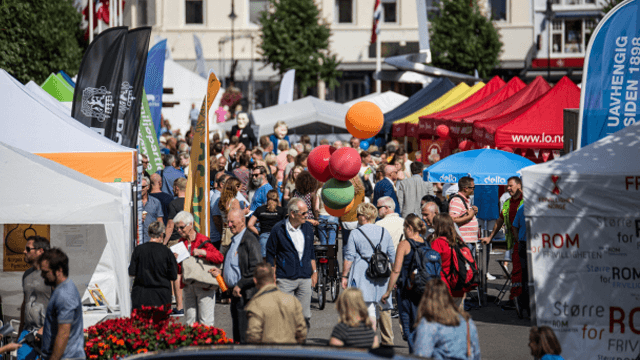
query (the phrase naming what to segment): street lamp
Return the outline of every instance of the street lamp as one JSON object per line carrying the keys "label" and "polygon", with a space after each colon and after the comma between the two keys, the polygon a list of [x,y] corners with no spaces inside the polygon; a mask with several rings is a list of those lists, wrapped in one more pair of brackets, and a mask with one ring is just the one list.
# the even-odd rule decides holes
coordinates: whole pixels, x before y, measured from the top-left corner
{"label": "street lamp", "polygon": [[547,20],[548,36],[548,42],[549,40],[548,49],[548,60],[547,64],[548,76],[547,81],[550,82],[550,54],[552,50],[552,43],[551,45],[552,37],[551,32],[552,28],[552,24],[551,23],[554,16],[554,14],[552,8],[552,0],[547,0],[546,5],[545,16]]}
{"label": "street lamp", "polygon": [[234,8],[234,0],[231,0],[231,13],[227,16],[230,18],[231,22],[231,61],[230,78],[230,82],[234,83],[235,82],[234,77],[235,69],[234,48],[234,23],[237,16],[235,13]]}

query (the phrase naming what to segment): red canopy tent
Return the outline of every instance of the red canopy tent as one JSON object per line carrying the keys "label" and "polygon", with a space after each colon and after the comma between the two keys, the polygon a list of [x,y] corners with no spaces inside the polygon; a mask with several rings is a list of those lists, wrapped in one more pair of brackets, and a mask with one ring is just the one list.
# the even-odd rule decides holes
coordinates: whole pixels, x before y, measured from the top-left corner
{"label": "red canopy tent", "polygon": [[566,75],[550,90],[533,102],[511,113],[482,123],[485,130],[485,139],[482,143],[498,147],[549,149],[563,149],[563,110],[567,108],[578,108],[580,101],[580,90]]}
{"label": "red canopy tent", "polygon": [[461,123],[463,119],[493,107],[503,102],[507,99],[515,94],[522,89],[526,87],[526,84],[516,77],[514,77],[505,85],[497,91],[472,105],[460,111],[441,117],[446,120],[444,124],[450,127],[451,137],[458,138],[465,138],[470,137],[471,131],[464,133],[461,132]]}
{"label": "red canopy tent", "polygon": [[455,113],[472,105],[496,92],[506,84],[502,79],[497,76],[495,76],[483,87],[475,93],[463,101],[442,111],[425,116],[421,116],[419,122],[420,124],[419,129],[420,135],[436,135],[436,126],[443,124],[445,120],[440,118],[443,116]]}
{"label": "red canopy tent", "polygon": [[483,142],[485,138],[484,135],[484,128],[478,126],[497,117],[503,116],[517,110],[522,107],[527,105],[551,89],[551,87],[541,76],[537,76],[531,83],[514,95],[500,104],[474,115],[463,118],[460,133],[465,134],[469,134],[473,133],[473,139],[477,142]]}

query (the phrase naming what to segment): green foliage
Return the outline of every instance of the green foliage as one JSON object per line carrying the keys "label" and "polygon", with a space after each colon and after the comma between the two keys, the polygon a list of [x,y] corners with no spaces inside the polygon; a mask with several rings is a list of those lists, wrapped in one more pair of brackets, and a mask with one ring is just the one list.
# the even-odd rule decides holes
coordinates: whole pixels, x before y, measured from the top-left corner
{"label": "green foliage", "polygon": [[264,61],[270,64],[282,75],[290,69],[296,69],[296,80],[303,95],[305,95],[308,88],[316,86],[319,77],[325,81],[328,87],[332,88],[338,85],[337,78],[342,75],[337,69],[339,62],[328,50],[331,33],[328,25],[320,19],[320,14],[313,0],[269,0],[269,11],[263,12],[260,19],[262,34],[262,42],[260,46],[260,51]]}
{"label": "green foliage", "polygon": [[0,68],[4,69],[23,83],[33,80],[40,85],[53,72],[63,70],[72,76],[77,73],[84,50],[83,31],[79,27],[83,16],[72,6],[72,0],[0,0]]}
{"label": "green foliage", "polygon": [[623,2],[625,0],[604,0],[603,3],[603,8],[602,10],[604,14],[608,13],[610,11],[614,8],[619,4]]}
{"label": "green foliage", "polygon": [[491,22],[479,12],[476,2],[467,0],[442,0],[442,6],[441,15],[433,18],[432,23],[431,48],[434,54],[433,63],[436,67],[467,74],[472,75],[477,68],[480,77],[488,77],[492,71],[499,63],[498,56],[501,50],[502,46],[498,33]]}

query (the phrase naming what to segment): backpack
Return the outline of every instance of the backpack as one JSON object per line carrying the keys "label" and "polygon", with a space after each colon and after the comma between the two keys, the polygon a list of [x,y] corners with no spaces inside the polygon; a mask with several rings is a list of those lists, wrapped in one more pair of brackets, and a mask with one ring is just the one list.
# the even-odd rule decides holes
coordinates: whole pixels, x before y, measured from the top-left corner
{"label": "backpack", "polygon": [[466,292],[470,291],[477,287],[480,281],[480,277],[476,262],[470,250],[466,245],[457,244],[451,247],[451,261],[448,273],[445,272],[446,277],[450,285],[451,291],[458,291],[462,290]]}
{"label": "backpack", "polygon": [[448,209],[450,206],[451,201],[455,198],[460,198],[466,210],[469,210],[469,208],[466,201],[465,200],[460,194],[457,193],[450,196],[447,202],[447,212],[448,214]]}
{"label": "backpack", "polygon": [[375,247],[369,238],[361,229],[356,229],[362,233],[369,242],[374,251],[372,256],[368,261],[368,268],[366,272],[367,277],[371,279],[386,279],[390,277],[391,271],[390,261],[389,260],[388,255],[381,250],[381,245],[384,235],[385,231],[383,228],[379,244]]}
{"label": "backpack", "polygon": [[420,247],[413,239],[407,239],[413,251],[413,256],[411,264],[411,272],[406,282],[406,288],[411,291],[417,294],[422,295],[424,292],[428,281],[434,278],[440,278],[442,269],[441,262],[441,258],[439,253],[431,248],[426,242]]}
{"label": "backpack", "polygon": [[365,196],[369,197],[373,195],[373,190],[374,192],[373,186],[372,186],[370,181],[364,179],[364,176],[361,176],[360,178],[362,182],[363,183]]}

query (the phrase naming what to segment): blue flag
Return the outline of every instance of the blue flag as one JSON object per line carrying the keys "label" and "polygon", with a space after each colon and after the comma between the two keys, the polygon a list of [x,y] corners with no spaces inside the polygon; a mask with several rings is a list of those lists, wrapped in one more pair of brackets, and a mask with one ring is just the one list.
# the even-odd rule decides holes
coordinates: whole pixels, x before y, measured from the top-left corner
{"label": "blue flag", "polygon": [[162,95],[163,93],[163,81],[165,58],[166,44],[167,40],[165,39],[160,41],[149,50],[147,60],[146,75],[144,83],[144,87],[146,92],[153,124],[157,135],[160,136],[161,122]]}
{"label": "blue flag", "polygon": [[196,73],[197,73],[204,78],[207,78],[207,73],[205,69],[205,62],[204,58],[202,45],[200,40],[198,36],[195,34],[193,35],[194,39],[194,43],[196,58]]}
{"label": "blue flag", "polygon": [[633,124],[640,119],[638,115],[640,102],[639,94],[640,68],[640,21],[638,14],[640,9],[639,0],[632,0],[619,5],[612,10],[602,19],[592,35],[585,59],[582,85],[578,134],[578,147],[583,147]]}

